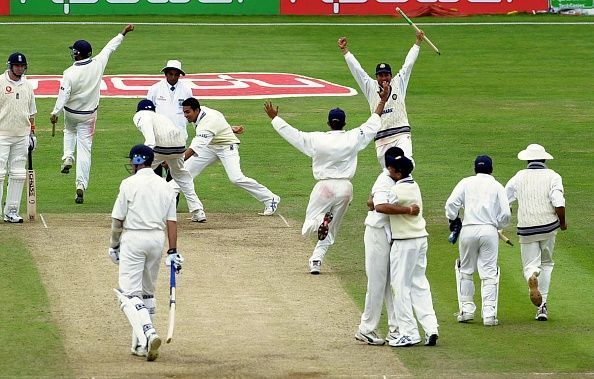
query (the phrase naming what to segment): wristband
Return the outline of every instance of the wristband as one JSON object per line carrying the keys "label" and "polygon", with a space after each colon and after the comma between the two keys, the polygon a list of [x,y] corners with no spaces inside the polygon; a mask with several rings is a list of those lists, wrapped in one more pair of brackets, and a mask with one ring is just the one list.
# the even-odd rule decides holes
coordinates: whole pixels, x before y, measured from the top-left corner
{"label": "wristband", "polygon": [[175,248],[170,248],[167,252],[168,255],[175,254],[177,254],[177,249]]}

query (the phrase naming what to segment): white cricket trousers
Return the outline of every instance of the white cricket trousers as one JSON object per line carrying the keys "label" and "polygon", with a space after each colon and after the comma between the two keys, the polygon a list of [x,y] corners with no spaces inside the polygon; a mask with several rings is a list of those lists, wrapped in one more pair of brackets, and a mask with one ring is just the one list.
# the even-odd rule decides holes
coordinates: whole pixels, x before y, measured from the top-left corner
{"label": "white cricket trousers", "polygon": [[385,154],[388,149],[392,147],[398,147],[402,149],[404,153],[404,155],[412,161],[414,166],[412,144],[411,135],[407,133],[399,135],[393,142],[387,144],[376,146],[376,155],[381,167],[385,170]]}
{"label": "white cricket trousers", "polygon": [[159,166],[162,162],[166,162],[169,168],[171,176],[175,182],[177,186],[173,186],[179,188],[184,195],[187,203],[189,212],[191,213],[197,210],[203,210],[203,205],[196,194],[194,185],[193,178],[184,166],[183,154],[174,154],[166,155],[158,153],[155,153],[155,158],[152,167],[154,169]]}
{"label": "white cricket trousers", "polygon": [[6,215],[11,209],[15,209],[19,215],[22,193],[26,177],[26,169],[27,155],[29,143],[29,135],[25,136],[14,136],[0,137],[0,204],[2,204],[5,177],[8,172],[9,178],[4,211]]}
{"label": "white cricket trousers", "polygon": [[120,243],[119,286],[125,296],[130,297],[136,296],[142,299],[142,295],[154,295],[158,272],[165,241],[165,232],[161,230],[134,230],[124,229]]}
{"label": "white cricket trousers", "polygon": [[384,302],[385,301],[388,320],[389,332],[395,332],[397,329],[397,323],[394,308],[394,304],[390,282],[390,258],[391,242],[385,228],[379,228],[370,226],[366,226],[364,235],[365,253],[365,267],[367,278],[367,290],[365,300],[365,306],[361,318],[359,329],[363,334],[367,334],[373,331],[378,327]]}
{"label": "white cricket trousers", "polygon": [[390,257],[391,283],[394,294],[394,304],[399,333],[414,338],[420,337],[417,324],[417,319],[427,335],[438,334],[438,325],[432,302],[430,286],[425,274],[427,265],[427,237],[399,240],[393,240]]}
{"label": "white cricket trousers", "polygon": [[[85,191],[88,187],[90,178],[91,160],[91,152],[97,117],[97,111],[91,114],[85,114],[83,115],[71,113],[65,110],[64,113],[64,129],[63,152],[62,160],[69,158],[76,161],[76,189],[81,188]],[[74,159],[74,154],[76,150],[76,159]]]}
{"label": "white cricket trousers", "polygon": [[262,185],[255,180],[246,176],[242,173],[240,165],[239,144],[234,144],[230,145],[209,145],[201,149],[186,161],[184,165],[194,179],[198,175],[207,167],[219,160],[223,165],[229,179],[233,184],[245,190],[262,203],[272,200],[275,196],[268,188]]}
{"label": "white cricket trousers", "polygon": [[330,212],[334,215],[329,227],[329,231],[327,236],[324,240],[318,241],[310,258],[308,263],[317,260],[322,262],[326,253],[330,246],[334,244],[340,225],[352,199],[353,193],[351,181],[347,179],[328,179],[318,181],[312,190],[306,211],[305,220],[302,229],[302,235],[317,234],[318,229],[323,221],[325,213]]}
{"label": "white cricket trousers", "polygon": [[499,241],[497,229],[491,225],[465,225],[461,231],[459,241],[460,266],[459,270],[462,275],[460,275],[459,291],[458,295],[460,303],[462,307],[461,312],[475,313],[476,307],[473,299],[475,290],[474,283],[472,276],[476,270],[481,280],[482,308],[482,315],[483,319],[489,317],[496,317],[495,311],[498,299],[497,289],[498,275],[497,271],[498,251],[498,241]]}
{"label": "white cricket trousers", "polygon": [[548,295],[553,267],[554,267],[553,254],[556,238],[556,234],[547,239],[528,243],[520,243],[524,277],[527,281],[534,272],[538,273],[538,287],[541,294],[543,303],[547,302]]}

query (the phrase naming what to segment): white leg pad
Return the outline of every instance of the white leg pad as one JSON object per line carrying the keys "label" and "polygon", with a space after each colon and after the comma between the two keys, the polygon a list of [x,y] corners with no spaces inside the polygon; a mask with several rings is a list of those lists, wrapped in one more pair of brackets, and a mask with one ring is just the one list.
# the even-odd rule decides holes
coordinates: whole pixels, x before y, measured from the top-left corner
{"label": "white leg pad", "polygon": [[[474,287],[473,276],[471,275],[460,272],[460,263],[459,259],[456,259],[455,264],[455,269],[457,289],[458,300],[459,306],[459,312],[462,312],[465,304],[470,308],[467,312],[474,313]],[[471,306],[467,303],[472,303],[472,306]]]}
{"label": "white leg pad", "polygon": [[117,297],[120,302],[120,307],[128,319],[135,335],[138,341],[137,345],[145,346],[148,344],[146,335],[156,332],[152,324],[149,313],[145,305],[141,299],[137,297],[129,298],[125,296],[118,290],[114,289]]}
{"label": "white leg pad", "polygon": [[493,316],[497,318],[498,291],[499,287],[499,281],[500,269],[501,268],[497,267],[497,274],[495,278],[486,278],[482,279],[482,312],[483,318]]}

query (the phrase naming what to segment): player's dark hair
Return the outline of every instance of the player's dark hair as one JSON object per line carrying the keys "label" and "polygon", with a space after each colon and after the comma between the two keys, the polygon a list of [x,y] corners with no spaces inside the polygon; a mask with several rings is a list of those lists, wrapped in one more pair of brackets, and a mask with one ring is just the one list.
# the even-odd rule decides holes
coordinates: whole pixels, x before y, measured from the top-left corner
{"label": "player's dark hair", "polygon": [[327,125],[328,124],[332,130],[342,130],[346,124],[345,121],[333,119],[335,120],[328,121]]}
{"label": "player's dark hair", "polygon": [[182,106],[188,106],[193,110],[201,109],[200,108],[200,104],[198,100],[195,98],[191,97],[186,99],[182,102]]}

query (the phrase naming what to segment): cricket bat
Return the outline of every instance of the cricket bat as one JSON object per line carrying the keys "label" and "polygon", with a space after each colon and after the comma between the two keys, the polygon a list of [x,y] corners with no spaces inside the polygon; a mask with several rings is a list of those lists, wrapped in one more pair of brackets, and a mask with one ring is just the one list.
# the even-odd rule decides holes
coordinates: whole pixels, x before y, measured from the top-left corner
{"label": "cricket bat", "polygon": [[176,296],[176,279],[175,277],[176,273],[175,264],[172,263],[170,267],[170,298],[169,305],[168,328],[166,340],[166,343],[170,343],[172,339],[174,331],[175,323]]}
{"label": "cricket bat", "polygon": [[27,195],[27,206],[28,220],[32,222],[36,220],[36,180],[35,171],[33,170],[32,157],[32,149],[29,149],[28,156],[27,186],[28,190]]}
{"label": "cricket bat", "polygon": [[505,236],[501,230],[498,230],[498,232],[499,238],[507,244],[511,246],[514,246],[510,239],[509,238]]}

